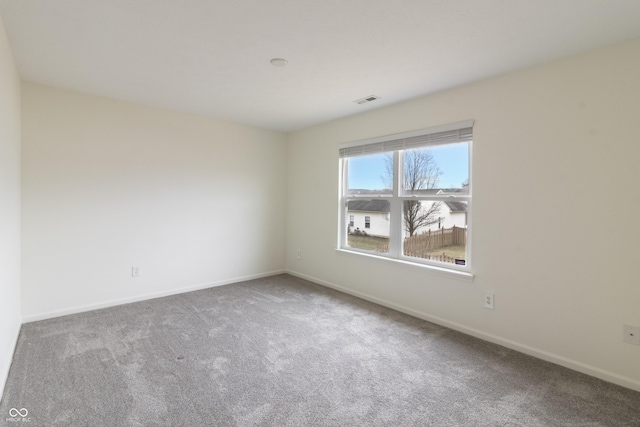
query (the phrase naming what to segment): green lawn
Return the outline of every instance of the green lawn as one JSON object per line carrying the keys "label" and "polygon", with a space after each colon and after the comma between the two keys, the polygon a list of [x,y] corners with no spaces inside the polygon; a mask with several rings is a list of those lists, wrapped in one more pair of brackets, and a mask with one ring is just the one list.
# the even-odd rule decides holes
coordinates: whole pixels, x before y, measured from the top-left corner
{"label": "green lawn", "polygon": [[360,249],[371,250],[376,250],[377,248],[386,247],[388,246],[389,239],[381,237],[370,236],[348,235],[347,244],[351,247]]}

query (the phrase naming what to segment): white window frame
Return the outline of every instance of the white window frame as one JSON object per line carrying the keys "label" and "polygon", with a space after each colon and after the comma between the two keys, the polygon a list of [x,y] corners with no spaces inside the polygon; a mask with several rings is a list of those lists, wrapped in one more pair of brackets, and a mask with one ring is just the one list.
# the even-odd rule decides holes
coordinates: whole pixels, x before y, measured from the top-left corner
{"label": "white window frame", "polygon": [[[472,131],[474,122],[471,120],[452,124],[343,144],[339,145],[340,177],[340,199],[338,249],[344,251],[399,261],[405,264],[431,266],[441,271],[463,272],[470,273],[472,265],[471,259],[472,201]],[[460,265],[406,256],[402,252],[403,220],[402,210],[404,202],[408,200],[454,201],[467,202],[467,232],[465,265]],[[467,141],[469,149],[468,162],[469,178],[468,193],[454,195],[448,194],[440,195],[436,194],[423,197],[402,194],[401,181],[404,150],[448,144]],[[389,251],[384,253],[349,247],[347,243],[347,226],[349,222],[348,201],[360,199],[370,200],[380,198],[390,201],[390,210]],[[349,194],[347,181],[348,173],[348,158],[360,155],[376,154],[382,152],[393,153],[394,178],[392,194],[363,195]]]}

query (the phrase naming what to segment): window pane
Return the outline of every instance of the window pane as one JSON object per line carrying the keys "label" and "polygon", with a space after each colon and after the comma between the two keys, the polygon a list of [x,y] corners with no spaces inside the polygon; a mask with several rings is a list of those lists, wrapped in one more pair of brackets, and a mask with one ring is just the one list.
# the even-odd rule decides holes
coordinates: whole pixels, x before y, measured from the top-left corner
{"label": "window pane", "polygon": [[469,144],[465,142],[404,151],[403,174],[403,190],[405,194],[414,195],[447,194],[469,194]]}
{"label": "window pane", "polygon": [[410,200],[403,203],[403,255],[408,256],[461,265],[466,265],[467,215],[467,202],[453,201]]}
{"label": "window pane", "polygon": [[353,224],[348,224],[347,237],[347,245],[352,248],[368,250],[386,253],[388,249],[390,225],[390,202],[387,200],[352,200],[347,202],[347,214],[350,218],[353,217]]}
{"label": "window pane", "polygon": [[346,159],[348,166],[347,188],[348,194],[392,194],[393,166],[393,154],[380,153],[372,155],[354,157]]}

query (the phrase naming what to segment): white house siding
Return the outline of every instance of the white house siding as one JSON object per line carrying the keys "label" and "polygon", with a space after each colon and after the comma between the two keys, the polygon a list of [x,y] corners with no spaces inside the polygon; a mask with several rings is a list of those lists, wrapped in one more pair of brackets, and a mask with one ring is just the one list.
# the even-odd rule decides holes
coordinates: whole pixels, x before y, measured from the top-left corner
{"label": "white house siding", "polygon": [[[454,226],[463,228],[466,227],[466,212],[452,211],[446,203],[442,202],[439,213],[435,216],[441,220],[426,227],[421,227],[418,229],[418,233],[422,233],[429,230],[434,231],[443,228],[451,228]],[[431,207],[432,202],[424,202],[424,208],[427,209]]]}
{"label": "white house siding", "polygon": [[[349,225],[349,231],[353,232],[357,230],[363,231],[370,235],[385,237],[389,237],[389,213],[376,211],[354,211],[347,212],[347,223],[350,224],[350,219],[352,215],[354,219],[353,227]],[[429,226],[420,227],[417,232],[418,234],[426,232],[430,230],[435,231],[441,228],[462,227],[466,227],[466,212],[452,211],[446,203],[442,202],[438,216],[441,220]],[[365,216],[371,217],[370,228],[365,228]],[[433,202],[423,202],[423,208],[428,210]]]}
{"label": "white house siding", "polygon": [[[365,232],[369,235],[385,237],[389,237],[389,231],[390,227],[389,222],[389,212],[378,212],[356,211],[348,211],[347,222],[352,214],[354,218],[354,225],[349,227],[351,233],[352,232],[358,229]],[[370,216],[370,228],[365,228],[365,216]]]}

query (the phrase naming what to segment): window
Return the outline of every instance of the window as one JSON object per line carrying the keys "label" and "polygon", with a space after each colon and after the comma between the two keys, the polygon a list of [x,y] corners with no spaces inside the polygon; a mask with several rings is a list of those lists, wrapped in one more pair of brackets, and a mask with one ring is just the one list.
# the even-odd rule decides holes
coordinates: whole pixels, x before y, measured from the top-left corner
{"label": "window", "polygon": [[342,145],[340,149],[341,175],[341,229],[339,247],[343,249],[375,254],[407,261],[469,270],[469,242],[471,199],[471,169],[472,121],[418,131]]}

